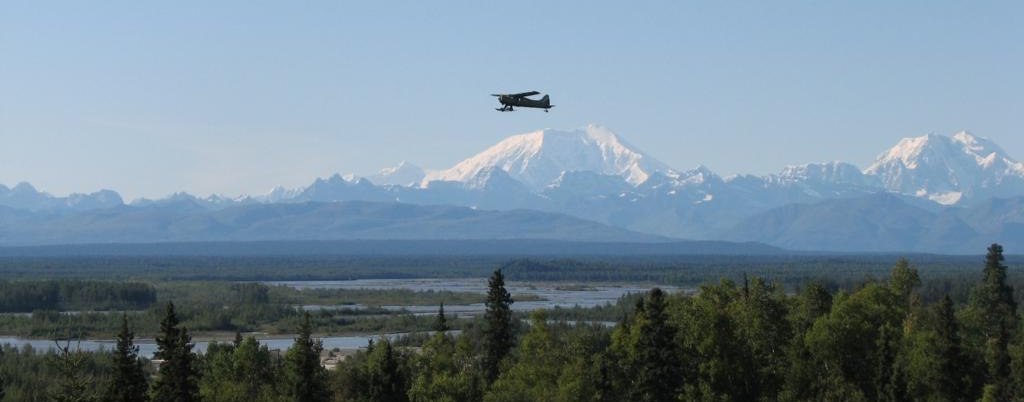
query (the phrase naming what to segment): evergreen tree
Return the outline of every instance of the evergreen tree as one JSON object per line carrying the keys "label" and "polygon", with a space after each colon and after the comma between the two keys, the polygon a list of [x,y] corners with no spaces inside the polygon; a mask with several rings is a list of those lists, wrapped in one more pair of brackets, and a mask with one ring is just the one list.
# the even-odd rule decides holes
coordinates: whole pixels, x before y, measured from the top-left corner
{"label": "evergreen tree", "polygon": [[107,402],[140,402],[146,400],[148,387],[147,378],[142,361],[138,357],[138,346],[134,344],[134,333],[130,330],[126,312],[122,317],[122,327],[116,338],[116,346],[113,352],[112,361],[113,365],[111,381],[108,385],[104,399]]}
{"label": "evergreen tree", "polygon": [[960,327],[957,321],[952,300],[946,294],[935,308],[935,330],[938,336],[937,352],[940,357],[940,363],[937,372],[937,377],[934,385],[940,398],[947,398],[947,400],[958,401],[966,400],[969,396],[965,393],[970,389],[969,382],[970,375],[966,372],[971,364],[966,357],[962,344],[960,333]]}
{"label": "evergreen tree", "polygon": [[451,329],[450,328],[445,315],[444,308],[444,302],[440,303],[437,319],[434,327],[435,331],[443,333]]}
{"label": "evergreen tree", "polygon": [[1010,358],[1008,350],[1008,343],[1009,335],[1005,329],[1001,329],[1002,332],[990,338],[987,343],[985,353],[985,359],[987,366],[987,380],[983,390],[983,401],[1011,401],[1012,383],[1010,376]]}
{"label": "evergreen tree", "polygon": [[1016,326],[1016,304],[1013,297],[1013,288],[1006,283],[1007,273],[1007,268],[1004,264],[1003,247],[998,244],[992,244],[988,249],[982,281],[972,291],[968,308],[976,315],[975,320],[985,339],[996,337],[1005,331],[1013,331]]}
{"label": "evergreen tree", "polygon": [[666,401],[673,400],[680,385],[681,376],[679,370],[680,363],[674,350],[673,339],[675,330],[669,325],[666,311],[667,303],[665,294],[660,288],[654,288],[649,293],[643,313],[638,320],[637,330],[639,334],[636,351],[636,357],[640,362],[636,375],[636,391],[637,401]]}
{"label": "evergreen tree", "polygon": [[87,353],[77,349],[72,351],[69,340],[63,346],[58,343],[58,355],[51,361],[59,376],[54,388],[50,393],[50,400],[54,402],[94,402],[98,400],[95,393],[94,380],[89,374],[91,370],[87,365]]}
{"label": "evergreen tree", "polygon": [[483,331],[484,339],[483,373],[488,383],[493,382],[498,376],[501,362],[508,354],[514,344],[512,322],[512,314],[510,306],[513,302],[511,296],[505,287],[503,274],[499,268],[491,276],[488,283],[489,287],[486,302],[485,322]]}
{"label": "evergreen tree", "polygon": [[1010,367],[1008,346],[1017,325],[1016,304],[1013,298],[1013,288],[1006,283],[1007,268],[1004,264],[1003,247],[998,244],[992,244],[988,249],[982,281],[972,290],[965,318],[971,323],[976,336],[974,340],[975,348],[980,349],[985,361],[986,371],[984,391],[984,398],[1006,398],[1011,389],[1009,375]]}
{"label": "evergreen tree", "polygon": [[1012,388],[1011,394],[1019,399],[1024,399],[1024,322],[1022,322],[1020,327],[1017,332],[1016,338],[1011,347],[1010,346],[1011,365],[1010,369],[1012,382],[1010,385]]}
{"label": "evergreen tree", "polygon": [[329,400],[326,376],[326,372],[320,363],[320,355],[323,349],[321,341],[312,338],[312,327],[310,314],[306,312],[292,347],[286,352],[285,361],[289,384],[289,395],[297,402],[321,402]]}
{"label": "evergreen tree", "polygon": [[153,386],[151,399],[155,402],[191,402],[199,400],[198,372],[195,363],[196,356],[192,351],[191,338],[186,328],[178,328],[179,320],[175,311],[174,304],[169,302],[166,307],[164,316],[160,324],[160,335],[156,336],[157,349],[154,358],[161,361],[158,376]]}
{"label": "evergreen tree", "polygon": [[618,356],[625,382],[620,384],[621,392],[626,400],[646,402],[674,401],[681,388],[683,377],[681,370],[681,364],[673,341],[676,331],[668,321],[666,295],[661,289],[655,287],[638,305],[632,323],[618,334],[613,342],[613,348]]}

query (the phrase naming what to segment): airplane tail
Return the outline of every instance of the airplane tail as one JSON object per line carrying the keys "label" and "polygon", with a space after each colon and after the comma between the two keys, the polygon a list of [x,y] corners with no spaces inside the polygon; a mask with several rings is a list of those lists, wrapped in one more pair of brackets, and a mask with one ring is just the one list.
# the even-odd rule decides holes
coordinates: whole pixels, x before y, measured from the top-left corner
{"label": "airplane tail", "polygon": [[549,97],[550,96],[546,95],[540,100],[545,106],[550,106],[550,102]]}

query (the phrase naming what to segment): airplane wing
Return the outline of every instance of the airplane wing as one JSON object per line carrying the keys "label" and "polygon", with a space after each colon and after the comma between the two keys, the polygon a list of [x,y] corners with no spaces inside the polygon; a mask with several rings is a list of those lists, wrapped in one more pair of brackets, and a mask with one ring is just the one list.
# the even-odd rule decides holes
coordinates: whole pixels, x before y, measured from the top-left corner
{"label": "airplane wing", "polygon": [[530,92],[525,92],[516,94],[512,94],[509,96],[518,97],[526,97],[540,94],[540,92],[536,91],[528,91]]}

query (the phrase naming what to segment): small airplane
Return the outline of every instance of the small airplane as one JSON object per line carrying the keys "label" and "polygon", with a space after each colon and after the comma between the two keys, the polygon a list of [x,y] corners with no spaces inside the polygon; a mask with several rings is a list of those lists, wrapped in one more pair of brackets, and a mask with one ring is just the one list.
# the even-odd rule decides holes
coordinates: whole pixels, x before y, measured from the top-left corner
{"label": "small airplane", "polygon": [[541,92],[532,91],[514,94],[490,94],[498,98],[499,103],[503,106],[494,110],[503,112],[510,111],[514,111],[514,107],[541,108],[546,112],[555,105],[550,104],[549,96],[547,94],[539,100],[529,99],[528,97],[540,94]]}

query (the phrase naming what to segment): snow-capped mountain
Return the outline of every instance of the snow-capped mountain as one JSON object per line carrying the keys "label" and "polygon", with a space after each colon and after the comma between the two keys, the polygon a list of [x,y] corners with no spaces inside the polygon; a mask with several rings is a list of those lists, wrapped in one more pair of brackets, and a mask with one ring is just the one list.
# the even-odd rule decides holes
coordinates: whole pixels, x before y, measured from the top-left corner
{"label": "snow-capped mountain", "polygon": [[857,166],[844,162],[835,161],[824,163],[813,163],[787,166],[777,174],[766,176],[761,179],[765,188],[773,188],[778,191],[790,191],[792,196],[798,194],[814,199],[841,197],[852,194],[858,195],[870,192],[876,192],[882,189],[881,185],[876,177],[865,175]]}
{"label": "snow-capped mountain", "polygon": [[265,195],[254,197],[257,201],[271,203],[280,202],[295,198],[302,192],[302,188],[294,188],[290,189],[282,186],[275,186],[272,190]]}
{"label": "snow-capped mountain", "polygon": [[932,134],[918,137],[902,139],[898,144],[880,155],[873,164],[865,170],[865,174],[877,177],[885,188],[891,191],[923,197],[945,205],[952,205],[968,199],[982,199],[990,197],[1020,194],[1024,189],[1024,165],[1008,156],[999,146],[988,140],[963,131],[949,137]]}
{"label": "snow-capped mountain", "polygon": [[387,189],[376,185],[368,180],[360,177],[336,175],[324,179],[320,177],[294,197],[290,199],[283,200],[283,202],[328,201],[362,200],[367,201],[387,201],[392,199],[387,193]]}
{"label": "snow-capped mountain", "polygon": [[399,165],[381,170],[377,173],[366,177],[373,183],[379,185],[418,186],[427,174],[422,168],[403,160]]}
{"label": "snow-capped mountain", "polygon": [[615,175],[634,185],[644,182],[652,173],[673,171],[668,166],[647,155],[620,139],[616,134],[601,126],[590,125],[582,129],[573,131],[561,131],[548,129],[512,136],[478,154],[463,161],[451,168],[427,175],[423,182],[442,181],[471,182],[479,174],[493,168],[498,168],[508,173],[510,177],[521,182],[533,190],[540,190],[555,181],[566,171],[589,171],[607,175]]}
{"label": "snow-capped mountain", "polygon": [[[679,171],[642,152],[606,128],[594,125],[572,131],[545,130],[514,135],[448,169],[429,171],[406,162],[364,178],[351,175],[318,178],[308,186],[294,189],[276,188],[266,195],[232,198],[213,196],[202,198],[180,193],[158,200],[136,200],[131,207],[167,210],[179,209],[191,213],[270,204],[363,201],[468,207],[480,210],[533,210],[568,215],[631,231],[671,237],[701,240],[753,240],[786,247],[818,247],[835,251],[847,247],[868,247],[869,252],[908,245],[916,251],[956,251],[950,245],[974,245],[996,240],[1024,245],[1024,232],[1019,205],[1024,205],[1024,166],[991,141],[962,132],[952,136],[930,135],[902,140],[863,171],[851,164],[838,161],[787,166],[777,174],[721,176],[704,166]],[[0,213],[96,209],[123,204],[113,191],[56,198],[23,184],[10,189],[0,186],[0,208]],[[876,242],[859,241],[868,233],[879,234]],[[993,201],[993,197],[1009,198],[1014,201]]]}
{"label": "snow-capped mountain", "polygon": [[838,184],[867,185],[873,185],[873,178],[869,178],[864,175],[859,168],[852,164],[838,161],[823,163],[813,163],[798,165],[791,165],[786,167],[778,174],[769,178],[776,180],[781,183],[794,183],[813,182]]}
{"label": "snow-capped mountain", "polygon": [[216,194],[205,197],[199,197],[183,192],[178,192],[159,199],[153,199],[141,198],[132,201],[129,205],[141,207],[152,206],[185,205],[193,206],[209,210],[221,209],[233,206],[240,205],[257,203],[260,201],[248,196],[234,197],[228,197]]}
{"label": "snow-capped mountain", "polygon": [[47,193],[39,191],[29,183],[22,182],[10,188],[0,184],[0,206],[31,211],[53,211],[70,210],[74,211],[104,208],[123,204],[123,200],[118,193],[110,190],[101,190],[88,194],[74,193],[64,197],[56,197]]}

